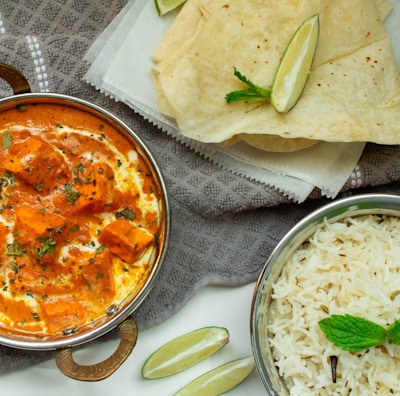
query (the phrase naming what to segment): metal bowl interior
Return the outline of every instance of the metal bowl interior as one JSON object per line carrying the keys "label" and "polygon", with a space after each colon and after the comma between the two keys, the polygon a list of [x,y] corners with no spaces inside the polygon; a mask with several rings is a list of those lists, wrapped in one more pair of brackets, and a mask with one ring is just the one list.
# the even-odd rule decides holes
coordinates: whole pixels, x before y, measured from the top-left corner
{"label": "metal bowl interior", "polygon": [[379,214],[400,217],[400,196],[385,194],[364,194],[337,200],[312,212],[291,229],[274,249],[266,263],[258,279],[253,296],[251,311],[251,321],[250,325],[252,346],[258,372],[263,383],[269,395],[288,395],[289,393],[276,368],[268,338],[267,324],[269,320],[268,313],[268,307],[271,300],[272,286],[280,275],[285,264],[294,251],[318,229],[323,225],[324,218],[333,223],[345,218],[369,214]]}
{"label": "metal bowl interior", "polygon": [[48,338],[22,337],[0,332],[0,343],[14,348],[39,350],[56,349],[82,344],[103,335],[120,324],[134,312],[147,296],[154,285],[167,251],[169,237],[170,215],[166,186],[160,169],[153,155],[136,132],[112,113],[87,101],[65,95],[46,93],[27,93],[0,99],[0,113],[10,108],[28,104],[43,103],[67,105],[91,114],[99,118],[103,123],[107,123],[128,139],[147,165],[151,172],[160,197],[160,204],[161,221],[155,256],[148,275],[141,285],[139,290],[127,296],[117,311],[100,320],[88,329],[77,333],[62,337]]}

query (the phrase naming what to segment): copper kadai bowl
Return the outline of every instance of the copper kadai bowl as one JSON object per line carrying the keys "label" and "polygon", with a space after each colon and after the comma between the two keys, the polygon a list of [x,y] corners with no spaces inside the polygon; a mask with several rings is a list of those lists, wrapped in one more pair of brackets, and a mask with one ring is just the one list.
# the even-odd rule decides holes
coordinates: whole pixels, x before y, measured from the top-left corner
{"label": "copper kadai bowl", "polygon": [[[91,103],[74,97],[51,93],[31,93],[30,86],[22,74],[8,65],[0,64],[0,77],[11,85],[14,95],[0,99],[0,116],[2,127],[7,116],[11,125],[14,121],[12,114],[17,114],[15,124],[24,124],[23,128],[14,127],[3,129],[0,150],[2,154],[0,169],[2,177],[1,194],[3,199],[0,223],[0,230],[10,226],[4,219],[9,214],[14,220],[14,231],[20,215],[24,219],[22,232],[14,233],[14,241],[10,242],[10,232],[2,241],[8,248],[3,250],[2,261],[11,260],[7,268],[3,268],[2,291],[0,297],[0,345],[29,350],[55,350],[56,363],[63,373],[72,378],[87,381],[97,381],[108,377],[125,361],[135,346],[137,338],[137,327],[132,316],[154,285],[166,254],[169,236],[170,213],[166,189],[161,172],[152,154],[140,138],[131,128],[110,112]],[[120,330],[120,344],[112,356],[102,362],[88,366],[78,365],[72,357],[72,348],[100,337],[115,328]],[[47,132],[43,125],[36,125],[38,118],[35,114],[38,109],[48,109],[51,118],[52,107],[66,109],[73,115],[53,126],[54,131]],[[57,255],[57,245],[80,238],[82,242],[81,249],[68,245],[56,263],[47,260]],[[55,279],[67,279],[66,283],[41,290],[51,278],[49,274],[59,271]],[[131,235],[132,227],[137,235],[137,242],[121,246],[121,235]],[[34,183],[29,179],[52,166],[52,175]],[[89,230],[92,221],[96,221],[97,235],[101,244],[95,245]],[[57,189],[51,185],[51,177],[65,180],[67,173],[71,179]],[[54,195],[51,206],[38,211],[36,204]],[[42,156],[42,168],[31,166],[28,173],[23,161],[38,161]],[[77,214],[88,220],[85,227],[71,225]],[[17,298],[24,308],[14,309],[14,320],[7,316],[8,306],[18,305]],[[66,169],[71,162],[68,153],[82,161],[72,169]],[[89,140],[94,148],[80,155],[79,149]],[[57,224],[61,217],[62,222],[52,228],[41,225],[40,219],[47,219],[52,224]],[[99,209],[100,200],[96,200],[103,192],[109,201]],[[104,299],[105,305],[99,317],[93,314]],[[111,161],[96,165],[106,157],[119,163],[113,168]],[[93,292],[97,300],[88,305],[86,298]],[[31,307],[34,320],[21,312]],[[116,201],[124,207],[104,209],[105,205],[113,205]],[[88,186],[92,186],[97,198],[89,197]],[[80,116],[80,125],[70,125],[76,118],[73,114]],[[137,173],[124,178],[122,169]],[[133,203],[142,205],[137,212],[130,209]],[[98,125],[97,135],[89,133],[94,124]],[[74,312],[68,312],[67,307],[78,307]],[[42,111],[42,120],[45,125],[48,121]],[[85,130],[86,117],[92,120]],[[57,194],[64,197],[64,201],[57,201]],[[36,254],[34,259],[23,259],[29,255]],[[102,191],[99,185],[100,181],[106,186]],[[27,301],[20,302],[23,292]],[[98,170],[93,181],[93,169]],[[29,201],[35,193],[36,201]],[[5,152],[9,152],[9,159],[4,157]],[[129,232],[124,230],[129,223]],[[63,306],[56,301],[65,301]],[[49,304],[53,296],[55,303]]]}

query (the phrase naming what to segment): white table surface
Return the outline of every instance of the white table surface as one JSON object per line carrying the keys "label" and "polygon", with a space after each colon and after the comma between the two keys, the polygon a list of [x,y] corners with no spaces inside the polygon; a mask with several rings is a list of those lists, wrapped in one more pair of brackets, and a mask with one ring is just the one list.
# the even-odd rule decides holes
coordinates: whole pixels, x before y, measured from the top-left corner
{"label": "white table surface", "polygon": [[[206,287],[198,292],[180,312],[159,326],[139,333],[137,345],[127,360],[111,377],[99,382],[83,382],[71,379],[60,372],[52,360],[10,374],[0,375],[0,388],[2,394],[11,394],[15,396],[109,396],[114,394],[120,396],[144,395],[155,396],[169,396],[199,375],[230,360],[247,356],[252,353],[250,338],[250,307],[255,284],[250,284],[235,288],[215,287]],[[198,328],[212,325],[227,327],[230,334],[230,341],[218,352],[206,360],[187,370],[171,377],[157,380],[142,380],[140,370],[145,358],[159,346],[177,336]],[[110,355],[118,344],[116,340],[93,347],[85,348],[74,353],[75,360],[82,364],[89,364],[102,360]],[[233,396],[245,395],[258,396],[265,395],[266,392],[255,370],[248,379],[226,395]]]}

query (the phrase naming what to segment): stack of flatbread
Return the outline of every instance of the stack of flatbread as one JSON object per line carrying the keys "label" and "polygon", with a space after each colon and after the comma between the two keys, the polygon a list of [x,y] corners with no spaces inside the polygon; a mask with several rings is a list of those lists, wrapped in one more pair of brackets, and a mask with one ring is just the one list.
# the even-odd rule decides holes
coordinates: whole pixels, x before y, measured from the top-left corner
{"label": "stack of flatbread", "polygon": [[[383,144],[400,144],[400,78],[389,35],[383,23],[391,8],[387,0],[187,0],[169,29],[153,53],[154,67],[152,71],[158,106],[161,113],[176,120],[180,134],[202,142],[228,144],[240,139],[258,148],[268,151],[285,152],[303,149],[319,141],[338,142],[373,142]],[[234,76],[233,66],[256,84],[267,88],[271,86],[277,66],[292,35],[304,19],[316,13],[320,15],[320,36],[311,72],[302,96],[296,106],[287,114],[278,114],[268,102],[239,102],[227,104],[224,96],[229,92],[247,88]]]}

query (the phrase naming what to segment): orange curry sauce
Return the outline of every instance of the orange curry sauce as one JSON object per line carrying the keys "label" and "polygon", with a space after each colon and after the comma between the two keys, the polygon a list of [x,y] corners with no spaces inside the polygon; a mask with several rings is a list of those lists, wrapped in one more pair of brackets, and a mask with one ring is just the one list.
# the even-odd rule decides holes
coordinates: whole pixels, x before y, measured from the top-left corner
{"label": "orange curry sauce", "polygon": [[96,116],[69,106],[39,103],[6,110],[0,113],[0,309],[0,332],[44,337],[56,334],[67,335],[89,327],[96,321],[115,312],[129,293],[135,293],[146,280],[154,259],[160,223],[159,194],[146,164],[127,138]]}

